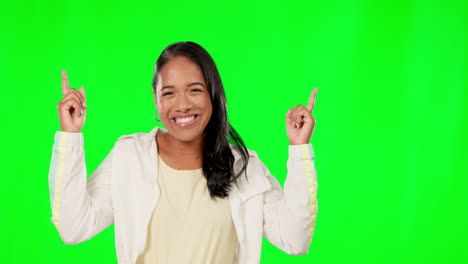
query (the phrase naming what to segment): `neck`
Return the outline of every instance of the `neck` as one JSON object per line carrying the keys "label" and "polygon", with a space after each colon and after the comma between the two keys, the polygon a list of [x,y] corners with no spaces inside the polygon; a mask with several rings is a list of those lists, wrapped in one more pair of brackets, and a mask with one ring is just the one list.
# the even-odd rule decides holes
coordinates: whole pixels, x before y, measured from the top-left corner
{"label": "neck", "polygon": [[197,159],[202,159],[203,153],[203,136],[190,142],[185,142],[178,140],[168,133],[161,135],[164,139],[166,147],[166,150],[170,150],[170,152],[180,157],[193,157]]}

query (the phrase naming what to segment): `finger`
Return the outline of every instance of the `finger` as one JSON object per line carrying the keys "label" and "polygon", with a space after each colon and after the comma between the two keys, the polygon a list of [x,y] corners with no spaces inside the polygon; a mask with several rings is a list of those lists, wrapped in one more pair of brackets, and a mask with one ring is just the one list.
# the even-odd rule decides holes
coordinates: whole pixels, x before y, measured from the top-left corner
{"label": "finger", "polygon": [[300,127],[299,126],[299,125],[297,121],[297,106],[296,108],[292,108],[291,115],[291,120],[294,128]]}
{"label": "finger", "polygon": [[306,108],[310,111],[308,112],[312,112],[313,108],[314,108],[316,96],[318,88],[316,88],[318,87],[314,88],[309,98],[308,103]]}
{"label": "finger", "polygon": [[82,111],[80,118],[86,119],[84,118],[86,118],[86,109],[85,107]]}
{"label": "finger", "polygon": [[292,120],[296,122],[297,123],[298,114],[300,110],[304,108],[302,105],[297,105],[293,110],[292,116]]}
{"label": "finger", "polygon": [[291,108],[291,111],[290,118],[295,128],[295,108]]}
{"label": "finger", "polygon": [[73,99],[77,101],[78,103],[79,101],[79,104],[80,108],[84,108],[83,103],[83,102],[80,96],[75,90],[75,92],[71,91],[75,89],[70,89],[70,91],[66,96],[64,102],[68,101],[69,99]]}
{"label": "finger", "polygon": [[310,116],[310,112],[309,114],[308,109],[302,106],[300,107],[302,108],[298,108],[296,115],[296,122],[301,123],[303,122],[303,118],[307,116]]}
{"label": "finger", "polygon": [[87,108],[88,106],[86,104],[86,96],[84,92],[84,88],[82,85],[78,91],[79,96],[80,94],[82,101],[83,99],[83,108]]}
{"label": "finger", "polygon": [[69,89],[69,86],[67,74],[65,70],[63,68],[62,70],[62,95],[68,94],[67,93]]}
{"label": "finger", "polygon": [[295,128],[292,118],[292,116],[293,108],[290,108],[287,113],[286,116],[286,125],[287,129],[290,129]]}
{"label": "finger", "polygon": [[79,91],[75,90],[77,89],[71,88],[70,87],[68,94],[72,94],[78,98],[79,98],[80,102],[81,102],[83,107],[87,107],[86,106],[83,94]]}
{"label": "finger", "polygon": [[315,119],[308,110],[309,109],[304,108],[300,110],[299,110],[297,115],[297,119],[301,124],[306,123],[310,124],[314,124]]}
{"label": "finger", "polygon": [[86,97],[84,89],[84,86],[81,86],[79,90],[79,92],[82,98],[83,102],[83,107],[86,108],[87,108],[86,101]]}
{"label": "finger", "polygon": [[[75,98],[71,98],[62,102],[62,106],[60,106],[60,111],[62,112],[69,113],[77,117],[80,117],[82,113],[82,110],[80,101]],[[73,113],[71,113],[71,109],[73,108]]]}
{"label": "finger", "polygon": [[297,125],[294,127],[296,127],[300,129],[306,123],[312,123],[311,116],[311,115],[307,108],[303,107],[305,106],[298,105],[294,110],[294,113],[291,114],[291,120],[294,122],[292,123]]}
{"label": "finger", "polygon": [[301,128],[304,122],[303,119],[302,115],[301,110],[296,110],[295,118],[293,120],[296,124],[296,126],[297,128]]}
{"label": "finger", "polygon": [[[70,110],[70,108],[78,109],[82,108],[82,104],[79,98],[75,96],[71,96],[63,100],[59,103],[62,110]],[[77,102],[75,103],[70,103],[72,102]]]}
{"label": "finger", "polygon": [[81,93],[75,89],[73,88],[69,88],[69,92],[68,90],[67,95],[63,98],[66,98],[66,96],[71,96],[75,96],[81,100],[82,102],[83,100],[83,98]]}

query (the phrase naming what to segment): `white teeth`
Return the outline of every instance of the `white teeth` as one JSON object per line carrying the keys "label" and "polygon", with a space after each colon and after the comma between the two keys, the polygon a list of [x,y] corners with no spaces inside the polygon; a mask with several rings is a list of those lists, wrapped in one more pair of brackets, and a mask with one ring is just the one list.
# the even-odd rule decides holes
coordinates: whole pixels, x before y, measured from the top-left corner
{"label": "white teeth", "polygon": [[190,116],[192,117],[182,118],[175,118],[176,123],[186,123],[191,121],[195,119],[195,116]]}

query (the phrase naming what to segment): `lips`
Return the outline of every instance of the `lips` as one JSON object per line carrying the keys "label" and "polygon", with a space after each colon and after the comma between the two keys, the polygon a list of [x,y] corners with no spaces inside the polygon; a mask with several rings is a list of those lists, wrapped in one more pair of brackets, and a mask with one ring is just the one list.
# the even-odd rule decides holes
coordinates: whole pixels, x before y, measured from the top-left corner
{"label": "lips", "polygon": [[188,115],[178,115],[171,118],[171,122],[177,126],[182,127],[186,127],[191,125],[196,122],[199,118],[199,115],[195,114],[192,114]]}

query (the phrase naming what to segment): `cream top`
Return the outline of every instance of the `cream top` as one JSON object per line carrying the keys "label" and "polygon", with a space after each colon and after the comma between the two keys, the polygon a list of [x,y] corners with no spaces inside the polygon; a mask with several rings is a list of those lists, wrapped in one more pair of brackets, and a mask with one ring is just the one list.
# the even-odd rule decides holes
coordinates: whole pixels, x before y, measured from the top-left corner
{"label": "cream top", "polygon": [[160,191],[160,197],[149,224],[146,246],[144,250],[137,259],[137,264],[169,264],[173,263],[184,264],[221,263],[229,264],[233,263],[238,244],[237,236],[232,217],[228,198],[211,200],[202,168],[191,170],[177,170],[167,165],[158,154],[159,164],[158,183]]}

